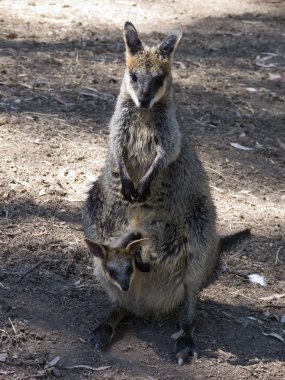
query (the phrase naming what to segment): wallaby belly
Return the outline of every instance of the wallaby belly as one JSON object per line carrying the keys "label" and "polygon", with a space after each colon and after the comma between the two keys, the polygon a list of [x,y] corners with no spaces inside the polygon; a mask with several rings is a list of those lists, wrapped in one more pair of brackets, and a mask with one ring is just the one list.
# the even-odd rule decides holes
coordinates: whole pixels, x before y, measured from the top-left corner
{"label": "wallaby belly", "polygon": [[180,272],[170,274],[167,269],[164,274],[161,267],[159,273],[152,271],[148,273],[142,273],[137,271],[131,287],[128,292],[122,292],[114,286],[105,287],[113,303],[118,304],[130,311],[139,316],[158,315],[166,313],[178,307],[183,301],[185,297],[184,277],[182,273]]}

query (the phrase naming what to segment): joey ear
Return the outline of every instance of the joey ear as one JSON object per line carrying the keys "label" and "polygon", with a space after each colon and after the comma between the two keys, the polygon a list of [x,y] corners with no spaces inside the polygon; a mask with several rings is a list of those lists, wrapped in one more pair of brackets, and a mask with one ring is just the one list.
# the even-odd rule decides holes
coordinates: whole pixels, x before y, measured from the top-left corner
{"label": "joey ear", "polygon": [[124,26],[124,37],[127,50],[129,54],[134,55],[138,53],[139,51],[143,51],[143,45],[140,39],[137,31],[133,24],[131,22],[127,21]]}
{"label": "joey ear", "polygon": [[88,239],[85,239],[85,241],[91,253],[95,256],[102,260],[103,260],[107,253],[106,248],[104,245],[100,244],[97,243]]}
{"label": "joey ear", "polygon": [[144,238],[142,239],[141,239],[133,241],[127,245],[126,250],[126,251],[132,253],[130,254],[135,254],[137,249],[141,247],[141,246],[145,241],[149,240],[148,238]]}
{"label": "joey ear", "polygon": [[175,29],[165,38],[159,46],[158,49],[159,54],[160,54],[165,58],[170,59],[172,56],[182,36],[182,31],[179,29]]}

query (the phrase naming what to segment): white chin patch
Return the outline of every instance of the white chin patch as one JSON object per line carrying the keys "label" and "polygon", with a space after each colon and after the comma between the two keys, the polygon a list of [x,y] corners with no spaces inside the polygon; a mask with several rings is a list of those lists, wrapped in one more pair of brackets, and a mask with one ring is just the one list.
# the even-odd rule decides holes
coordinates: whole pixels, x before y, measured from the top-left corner
{"label": "white chin patch", "polygon": [[120,289],[120,291],[124,292],[123,291],[123,290],[120,285],[121,284],[118,284],[115,280],[113,283],[116,287]]}
{"label": "white chin patch", "polygon": [[[150,102],[149,106],[146,108],[151,109],[153,105],[161,99],[164,95],[166,91],[166,81],[164,81],[163,84],[157,92]],[[130,79],[128,75],[127,84],[127,90],[132,99],[136,106],[140,108],[141,106],[141,105],[130,82]]]}
{"label": "white chin patch", "polygon": [[162,98],[166,91],[166,81],[164,81],[163,84],[155,95],[153,99],[152,99],[148,108],[150,109],[152,106]]}
{"label": "white chin patch", "polygon": [[130,83],[130,79],[128,77],[127,84],[127,90],[132,99],[137,107],[140,107],[140,103]]}

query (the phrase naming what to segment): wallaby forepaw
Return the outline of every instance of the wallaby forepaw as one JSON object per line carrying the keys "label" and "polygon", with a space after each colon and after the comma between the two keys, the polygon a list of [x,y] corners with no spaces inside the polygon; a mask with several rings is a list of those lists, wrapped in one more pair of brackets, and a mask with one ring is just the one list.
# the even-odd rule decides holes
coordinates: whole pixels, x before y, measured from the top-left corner
{"label": "wallaby forepaw", "polygon": [[176,340],[175,347],[175,357],[178,365],[182,366],[185,362],[190,354],[195,359],[197,359],[197,352],[196,345],[192,337],[188,336],[182,336]]}
{"label": "wallaby forepaw", "polygon": [[136,191],[134,186],[131,180],[129,179],[123,179],[122,182],[122,187],[121,191],[124,198],[126,200],[131,203],[138,197],[137,191]]}
{"label": "wallaby forepaw", "polygon": [[135,199],[139,202],[144,202],[150,195],[150,184],[144,181],[141,181],[138,186],[137,191],[137,199]]}
{"label": "wallaby forepaw", "polygon": [[105,349],[110,343],[112,339],[114,333],[112,328],[110,325],[102,323],[90,333],[88,340],[88,342],[92,345],[98,350],[100,351]]}

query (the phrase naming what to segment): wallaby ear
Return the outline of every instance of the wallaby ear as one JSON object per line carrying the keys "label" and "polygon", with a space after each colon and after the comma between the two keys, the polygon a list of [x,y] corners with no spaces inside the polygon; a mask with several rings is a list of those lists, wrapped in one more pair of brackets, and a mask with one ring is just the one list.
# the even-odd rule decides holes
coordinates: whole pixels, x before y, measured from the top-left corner
{"label": "wallaby ear", "polygon": [[179,29],[175,29],[167,36],[159,46],[158,49],[159,54],[163,56],[165,58],[170,59],[174,53],[175,50],[182,36],[182,31]]}
{"label": "wallaby ear", "polygon": [[129,54],[134,55],[138,53],[139,51],[143,51],[143,45],[140,39],[137,31],[134,26],[131,22],[127,21],[124,26],[124,37],[127,50]]}
{"label": "wallaby ear", "polygon": [[88,239],[85,239],[85,241],[91,253],[95,256],[102,260],[103,260],[107,253],[106,248],[104,245],[100,244],[97,243]]}
{"label": "wallaby ear", "polygon": [[135,254],[137,249],[141,247],[141,246],[145,241],[149,240],[148,238],[145,238],[141,239],[133,241],[127,245],[126,250],[128,252],[132,254]]}

